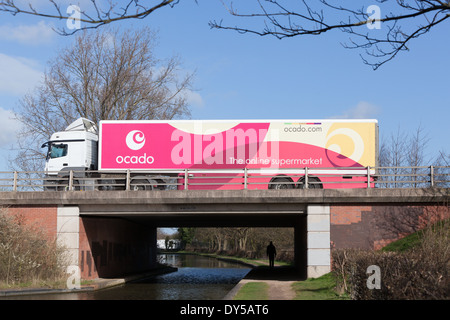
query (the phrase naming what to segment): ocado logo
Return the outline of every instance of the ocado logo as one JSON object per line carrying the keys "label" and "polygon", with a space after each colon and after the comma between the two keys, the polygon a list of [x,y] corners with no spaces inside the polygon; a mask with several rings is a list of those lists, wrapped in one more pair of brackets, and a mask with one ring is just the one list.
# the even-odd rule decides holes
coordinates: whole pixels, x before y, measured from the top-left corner
{"label": "ocado logo", "polygon": [[126,143],[129,148],[133,150],[138,150],[142,148],[144,146],[145,142],[145,138],[144,133],[138,130],[134,130],[130,132],[129,132],[126,137]]}
{"label": "ocado logo", "polygon": [[156,160],[151,156],[147,156],[147,155],[145,152],[143,155],[139,156],[119,156],[116,158],[116,162],[119,164],[125,163],[126,164],[154,164],[152,163]]}
{"label": "ocado logo", "polygon": [[[153,156],[149,156],[145,153],[142,155],[134,155],[132,156],[128,155],[124,156],[120,155],[116,157],[116,162],[119,164],[125,163],[126,164],[153,164],[154,160]],[[140,150],[144,146],[145,142],[145,138],[144,133],[138,130],[133,130],[128,133],[126,137],[126,143],[128,147],[132,150]]]}

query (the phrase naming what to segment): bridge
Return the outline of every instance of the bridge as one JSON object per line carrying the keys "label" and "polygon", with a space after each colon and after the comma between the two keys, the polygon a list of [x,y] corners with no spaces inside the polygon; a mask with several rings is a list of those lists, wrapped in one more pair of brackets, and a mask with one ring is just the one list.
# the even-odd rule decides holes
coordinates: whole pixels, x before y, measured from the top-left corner
{"label": "bridge", "polygon": [[[217,185],[205,189],[205,179],[202,175],[200,186],[205,190],[195,190],[197,170],[183,171],[185,179],[173,183],[183,186],[182,190],[160,190],[159,184],[166,186],[171,183],[156,181],[156,187],[149,190],[133,191],[130,171],[126,173],[122,190],[104,191],[89,178],[81,178],[72,172],[59,178],[66,185],[53,191],[43,191],[47,178],[43,173],[11,172],[0,174],[0,204],[9,214],[20,215],[22,221],[43,230],[48,240],[56,239],[63,244],[70,255],[70,264],[80,267],[82,278],[86,279],[116,277],[146,271],[156,266],[156,228],[161,227],[294,227],[294,239],[295,265],[303,277],[317,277],[331,270],[331,251],[336,248],[358,248],[377,249],[430,223],[450,216],[449,206],[450,194],[450,167],[429,167],[391,168],[359,168],[351,173],[346,171],[347,178],[337,182],[346,184],[352,178],[361,187],[329,189],[319,178],[330,173],[303,169],[289,175],[283,175],[283,188],[266,186],[264,190],[249,188],[251,181],[248,169],[244,170],[240,183],[232,182],[240,188],[233,190],[213,190]],[[308,188],[308,179],[316,184],[321,181],[321,188],[313,185]],[[305,184],[293,182],[300,178]],[[280,183],[273,180],[275,187]]]}
{"label": "bridge", "polygon": [[[373,188],[371,177],[367,177],[367,188],[337,189],[316,189],[300,188],[253,190],[192,190],[188,188],[183,190],[105,191],[76,191],[66,188],[61,191],[18,191],[17,185],[12,185],[14,190],[0,192],[0,204],[12,215],[20,214],[26,222],[42,229],[49,239],[58,239],[70,254],[71,264],[80,267],[82,278],[87,279],[115,277],[146,271],[156,266],[156,227],[294,227],[294,239],[295,265],[303,277],[316,277],[331,271],[331,251],[336,248],[364,248],[378,249],[390,242],[422,227],[427,223],[439,220],[450,216],[449,206],[450,190],[444,180],[426,174],[428,186],[423,188],[424,181],[415,181],[413,189],[411,179],[403,179],[403,183],[408,183],[408,188]],[[15,172],[13,182],[19,182]]]}

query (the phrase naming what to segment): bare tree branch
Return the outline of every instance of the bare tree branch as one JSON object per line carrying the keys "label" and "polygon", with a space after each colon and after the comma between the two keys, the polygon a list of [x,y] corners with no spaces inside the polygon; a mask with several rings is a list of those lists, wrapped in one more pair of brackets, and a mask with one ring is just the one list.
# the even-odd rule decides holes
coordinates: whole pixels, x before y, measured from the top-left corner
{"label": "bare tree branch", "polygon": [[[102,7],[103,2],[96,0],[91,0],[91,6],[80,8],[79,17],[75,18],[81,24],[80,28],[69,29],[64,27],[55,30],[62,35],[70,35],[80,30],[96,28],[110,23],[128,19],[143,19],[147,17],[152,13],[157,10],[168,6],[172,7],[180,2],[180,0],[154,0],[148,1],[130,0],[126,1],[125,5],[112,1],[108,1],[107,7]],[[62,20],[75,19],[73,14],[66,13],[68,6],[64,8],[61,4],[62,0],[59,3],[55,0],[48,0],[47,6],[39,5],[46,8],[39,10],[32,6],[31,1],[27,6],[24,1],[10,0],[0,0],[0,11],[6,12],[15,15],[21,14],[37,16]]]}
{"label": "bare tree branch", "polygon": [[[249,21],[249,26],[232,26],[224,24],[223,20],[210,22],[210,28],[229,30],[263,36],[273,36],[280,39],[311,35],[320,35],[335,30],[351,34],[350,44],[344,44],[344,47],[354,49],[364,49],[366,58],[361,55],[364,62],[376,69],[385,63],[393,59],[401,51],[409,50],[408,45],[410,41],[417,38],[430,31],[432,28],[450,18],[450,1],[436,0],[397,0],[393,1],[383,0],[376,0],[376,6],[371,2],[369,6],[364,6],[357,8],[361,4],[336,5],[337,0],[323,0],[315,1],[313,5],[307,0],[292,2],[281,0],[255,0],[255,9],[249,13],[243,13],[235,9],[232,1],[221,0],[230,15],[238,18],[242,21]],[[287,3],[292,9],[288,8]]]}
{"label": "bare tree branch", "polygon": [[[363,49],[362,61],[376,69],[397,56],[399,52],[409,50],[408,46],[411,41],[429,32],[432,28],[450,18],[450,0],[381,0],[363,1],[366,5],[353,1],[343,7],[341,0],[253,0],[255,7],[248,13],[239,12],[234,6],[232,0],[220,0],[231,15],[242,21],[249,21],[249,26],[236,25],[232,26],[223,23],[223,20],[210,22],[210,27],[214,28],[266,36],[270,35],[280,39],[311,35],[319,35],[336,30],[342,31],[351,35],[350,44],[343,44],[347,49]],[[70,35],[80,30],[95,28],[126,19],[144,19],[158,9],[178,4],[180,0],[129,0],[118,3],[110,1],[91,0],[91,5],[79,8],[79,12],[67,13],[69,7],[62,4],[65,0],[49,0],[37,8],[24,0],[0,0],[0,12],[7,12],[14,15],[25,14],[76,22],[79,26],[71,27],[67,26],[55,30],[61,34]],[[251,1],[247,0],[245,6]]]}

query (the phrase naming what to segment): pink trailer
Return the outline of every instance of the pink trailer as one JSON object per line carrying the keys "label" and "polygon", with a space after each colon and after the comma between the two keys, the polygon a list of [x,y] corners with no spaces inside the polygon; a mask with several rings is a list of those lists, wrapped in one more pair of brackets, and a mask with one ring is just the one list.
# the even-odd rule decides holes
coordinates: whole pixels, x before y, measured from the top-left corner
{"label": "pink trailer", "polygon": [[378,122],[374,120],[206,120],[202,121],[184,120],[162,121],[100,121],[98,170],[105,172],[130,170],[146,172],[153,171],[163,172],[177,177],[178,189],[218,189],[317,188],[366,188],[370,183],[371,167],[377,166],[378,148]]}

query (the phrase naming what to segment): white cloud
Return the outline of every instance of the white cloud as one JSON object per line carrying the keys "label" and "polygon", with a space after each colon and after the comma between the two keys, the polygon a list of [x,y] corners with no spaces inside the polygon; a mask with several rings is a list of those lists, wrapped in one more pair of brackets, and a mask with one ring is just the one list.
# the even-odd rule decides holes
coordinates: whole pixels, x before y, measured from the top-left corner
{"label": "white cloud", "polygon": [[202,107],[204,106],[204,102],[202,96],[198,93],[187,89],[183,91],[183,94],[186,99],[188,104],[197,107]]}
{"label": "white cloud", "polygon": [[0,93],[4,93],[16,95],[23,95],[36,86],[43,76],[43,73],[36,68],[38,64],[32,60],[19,57],[13,57],[0,53]]}
{"label": "white cloud", "polygon": [[361,101],[353,108],[349,109],[345,111],[340,115],[332,117],[332,118],[341,119],[369,119],[373,118],[378,115],[381,111],[381,109],[377,106],[370,103],[369,102]]}
{"label": "white cloud", "polygon": [[0,107],[0,147],[4,147],[13,143],[16,141],[18,131],[20,130],[21,124],[19,121],[14,119],[14,114],[11,110],[7,110]]}
{"label": "white cloud", "polygon": [[6,25],[0,26],[0,39],[5,40],[18,42],[24,44],[35,45],[48,43],[52,41],[56,35],[55,31],[54,31],[50,25],[45,23],[43,20],[34,25],[20,25],[16,26]]}

